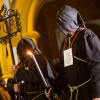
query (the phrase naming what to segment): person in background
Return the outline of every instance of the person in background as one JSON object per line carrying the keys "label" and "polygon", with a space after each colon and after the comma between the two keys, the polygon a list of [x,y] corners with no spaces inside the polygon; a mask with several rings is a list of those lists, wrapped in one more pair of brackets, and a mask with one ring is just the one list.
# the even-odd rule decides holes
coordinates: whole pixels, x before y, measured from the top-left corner
{"label": "person in background", "polygon": [[12,100],[8,91],[6,87],[7,84],[6,83],[5,79],[1,77],[0,78],[0,100]]}
{"label": "person in background", "polygon": [[6,88],[7,86],[7,89],[12,99],[13,100],[15,100],[16,93],[15,93],[13,88],[15,83],[15,82],[14,78],[8,78]]}
{"label": "person in background", "polygon": [[[36,45],[34,43],[32,39],[26,38],[22,38],[19,42],[17,46],[17,52],[20,62],[19,61],[18,65],[12,65],[12,70],[16,75],[17,79],[19,83],[14,85],[14,91],[17,92],[18,92],[22,91],[23,93],[23,100],[34,100],[32,99],[39,100],[46,100],[47,98],[45,96],[44,91],[46,87],[44,85],[40,75],[37,69],[36,63],[33,59],[32,56],[27,53],[29,51],[34,55],[37,62],[44,77],[47,83],[48,87],[51,85],[54,77],[48,62],[47,60]],[[24,83],[24,86],[21,86],[22,83]],[[24,87],[23,89],[21,88]]]}
{"label": "person in background", "polygon": [[58,26],[62,32],[62,33],[66,35],[66,37],[63,41],[61,45],[60,56],[60,69],[59,73],[57,77],[54,81],[52,85],[48,91],[45,90],[45,94],[47,98],[49,98],[51,93],[53,92],[59,94],[59,93],[63,88],[63,87],[67,85],[66,95],[66,99],[64,100],[100,100],[100,43],[99,39],[96,34],[89,29],[87,29],[81,16],[79,12],[74,8],[70,6],[66,6],[64,7],[58,11],[57,16],[57,22]]}

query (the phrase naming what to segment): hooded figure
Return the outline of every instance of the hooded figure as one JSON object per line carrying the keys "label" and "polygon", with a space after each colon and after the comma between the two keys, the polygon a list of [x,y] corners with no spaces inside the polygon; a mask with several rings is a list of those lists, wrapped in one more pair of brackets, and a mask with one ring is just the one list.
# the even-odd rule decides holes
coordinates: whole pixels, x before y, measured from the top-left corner
{"label": "hooded figure", "polygon": [[27,38],[22,38],[24,39],[20,40],[17,46],[17,53],[21,62],[24,62],[27,57],[30,56],[27,52],[28,50],[35,54],[38,54],[36,53],[41,54],[41,52],[31,39]]}
{"label": "hooded figure", "polygon": [[35,62],[31,56],[27,53],[27,51],[31,51],[34,55],[42,73],[49,87],[50,85],[51,84],[54,77],[48,62],[46,58],[43,56],[41,52],[31,39],[27,38],[22,38],[19,42],[17,46],[17,53],[19,57],[20,62],[19,63],[18,65],[19,67],[16,73],[17,80],[21,82],[22,81],[24,81],[24,90],[22,91],[23,93],[23,100],[31,100],[35,98],[37,99],[35,100],[45,100],[46,98],[44,94],[44,91],[45,87],[42,80],[41,79],[40,74],[38,70]]}
{"label": "hooded figure", "polygon": [[[50,89],[50,90],[54,90],[54,92],[58,94],[61,93],[62,90],[65,89],[64,87],[66,87],[66,91],[65,92],[67,98],[65,99],[68,100],[100,100],[100,60],[100,42],[96,34],[89,29],[85,28],[85,26],[84,21],[83,21],[81,16],[77,10],[70,6],[65,6],[58,12],[57,17],[57,23],[62,32],[66,35],[66,37],[62,43],[61,45],[60,54],[60,68],[58,76],[54,81],[52,86]],[[73,34],[74,35],[70,36],[69,35],[71,31]],[[47,97],[49,96],[47,95],[46,95]]]}
{"label": "hooded figure", "polygon": [[83,20],[79,12],[75,9],[69,6],[67,6],[63,7],[59,12],[58,10],[57,18],[57,22],[58,26],[65,35],[68,35],[69,33],[69,31],[75,32],[76,31],[78,27],[84,27],[85,29],[85,25]]}

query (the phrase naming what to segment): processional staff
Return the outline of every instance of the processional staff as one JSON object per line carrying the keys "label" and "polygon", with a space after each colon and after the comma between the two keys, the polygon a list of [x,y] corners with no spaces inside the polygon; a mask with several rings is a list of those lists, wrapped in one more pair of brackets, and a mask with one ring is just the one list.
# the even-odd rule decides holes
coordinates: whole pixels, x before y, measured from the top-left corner
{"label": "processional staff", "polygon": [[[7,45],[7,43],[9,43],[11,55],[13,64],[15,64],[15,61],[13,51],[11,40],[14,36],[17,36],[17,33],[20,32],[21,34],[22,27],[21,26],[20,19],[20,15],[16,9],[16,11],[11,9],[7,10],[6,6],[4,3],[2,7],[1,6],[0,15],[0,43],[4,44],[2,45]],[[15,78],[17,84],[17,78],[15,73]],[[19,99],[20,100],[21,100],[20,97],[20,93],[18,93]],[[7,55],[8,57],[8,54]]]}

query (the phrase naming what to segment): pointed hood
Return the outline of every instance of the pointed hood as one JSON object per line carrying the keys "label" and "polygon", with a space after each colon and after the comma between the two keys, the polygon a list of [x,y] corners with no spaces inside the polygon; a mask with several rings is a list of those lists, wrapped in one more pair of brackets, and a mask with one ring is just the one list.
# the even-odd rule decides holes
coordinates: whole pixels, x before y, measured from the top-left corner
{"label": "pointed hood", "polygon": [[22,49],[20,48],[27,49],[32,49],[38,52],[38,53],[42,53],[41,52],[37,46],[33,41],[32,39],[26,38],[22,38],[19,42],[17,46],[17,50]]}
{"label": "pointed hood", "polygon": [[60,10],[58,11],[57,18],[57,23],[62,32],[66,35],[68,35],[69,31],[75,32],[79,26],[82,27],[86,28],[85,27],[85,25],[83,20],[79,12],[75,9],[70,6],[66,6],[64,7]]}
{"label": "pointed hood", "polygon": [[41,52],[37,46],[33,41],[32,39],[26,38],[22,38],[19,42],[17,46],[17,53],[19,57],[19,58],[22,62],[30,55],[27,54],[27,50],[29,50],[35,53],[41,53]]}

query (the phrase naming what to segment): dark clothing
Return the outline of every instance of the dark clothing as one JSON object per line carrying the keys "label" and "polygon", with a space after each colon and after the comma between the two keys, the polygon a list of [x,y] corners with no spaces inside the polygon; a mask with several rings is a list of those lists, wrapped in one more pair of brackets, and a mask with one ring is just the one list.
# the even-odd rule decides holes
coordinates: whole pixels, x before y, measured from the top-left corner
{"label": "dark clothing", "polygon": [[[25,87],[24,90],[24,99],[22,100],[31,100],[37,96],[39,96],[34,100],[42,100],[47,99],[44,94],[45,87],[41,79],[38,71],[36,67],[36,65],[34,61],[35,60],[31,60],[34,59],[30,57],[23,63],[25,64],[19,63],[19,66],[21,66],[21,68],[19,68],[16,74],[18,81],[22,81],[23,80],[25,82],[24,87]],[[42,72],[44,76],[47,81],[48,85],[51,85],[48,83],[50,83],[49,79],[51,79],[48,75],[47,66],[47,62],[43,55],[41,54],[36,54],[35,57]],[[25,93],[28,92],[30,93]]]}
{"label": "dark clothing", "polygon": [[13,84],[8,84],[8,85],[7,89],[12,99],[13,100],[15,100],[15,93],[13,89]]}
{"label": "dark clothing", "polygon": [[[60,87],[60,90],[65,84],[69,85],[68,84],[72,87],[74,86],[78,86],[82,84],[91,78],[91,80],[82,86],[78,88],[78,91],[77,100],[92,100],[94,98],[100,98],[100,65],[100,43],[98,38],[92,31],[88,29],[85,29],[79,33],[77,37],[73,43],[72,47],[73,61],[73,65],[68,66],[64,67],[64,59],[63,54],[64,40],[61,46],[60,61],[60,72],[57,78],[53,84],[53,86],[55,90],[56,93],[58,93]],[[73,92],[72,96],[72,100],[76,100],[75,99],[77,93],[77,89],[76,88]],[[67,95],[67,100],[70,100],[71,93],[69,88],[68,86]],[[77,32],[76,32],[72,38],[71,41],[72,43],[72,41],[75,36]],[[68,47],[68,44],[67,44],[66,43],[66,47]],[[67,42],[68,43],[68,40]],[[86,61],[88,62],[85,62]]]}
{"label": "dark clothing", "polygon": [[15,95],[14,88],[13,88],[15,83],[14,78],[9,78],[7,81],[7,89],[12,99],[13,100],[15,100]]}

